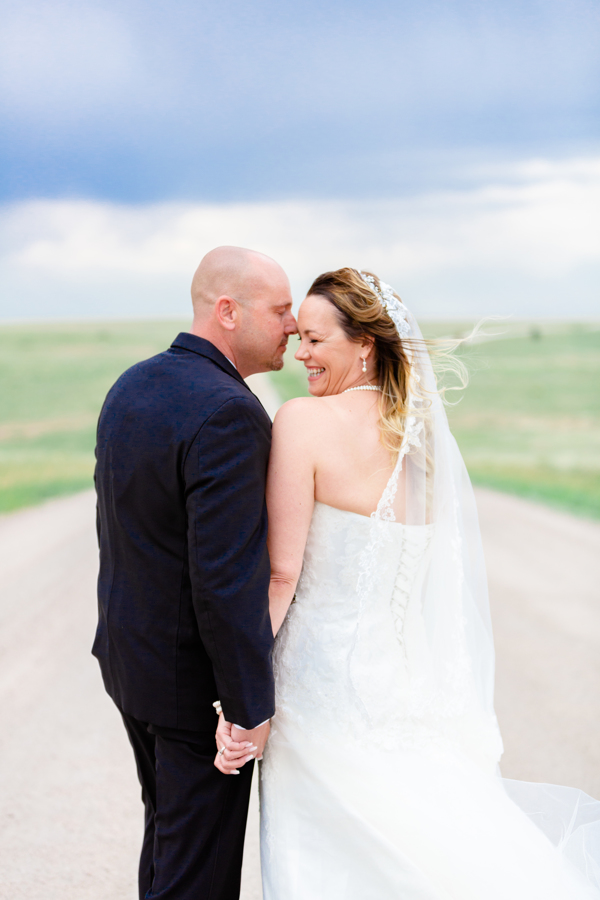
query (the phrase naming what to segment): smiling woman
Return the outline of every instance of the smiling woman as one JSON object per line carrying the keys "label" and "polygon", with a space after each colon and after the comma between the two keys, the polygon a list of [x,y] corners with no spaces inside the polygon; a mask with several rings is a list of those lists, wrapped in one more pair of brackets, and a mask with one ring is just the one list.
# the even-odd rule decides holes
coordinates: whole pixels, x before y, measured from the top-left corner
{"label": "smiling woman", "polygon": [[[301,343],[295,355],[305,366],[309,392],[314,396],[322,396],[328,392],[340,393],[358,385],[358,380],[363,376],[362,384],[368,385],[375,376],[372,353],[372,342],[359,336],[351,358],[348,353],[347,338],[335,307],[325,294],[313,292],[312,288],[308,296],[303,302],[299,316],[299,323]],[[307,320],[312,327],[302,327]]]}
{"label": "smiling woman", "polygon": [[[580,515],[600,518],[600,396],[597,386],[600,376],[600,330],[597,323],[538,322],[502,323],[497,330],[503,332],[496,339],[474,345],[461,351],[471,376],[469,386],[458,403],[447,408],[450,424],[474,482],[555,505]],[[297,360],[287,358],[284,370],[271,377],[284,400],[309,394],[305,367]],[[470,332],[472,323],[430,321],[424,323],[425,337],[460,336]]]}

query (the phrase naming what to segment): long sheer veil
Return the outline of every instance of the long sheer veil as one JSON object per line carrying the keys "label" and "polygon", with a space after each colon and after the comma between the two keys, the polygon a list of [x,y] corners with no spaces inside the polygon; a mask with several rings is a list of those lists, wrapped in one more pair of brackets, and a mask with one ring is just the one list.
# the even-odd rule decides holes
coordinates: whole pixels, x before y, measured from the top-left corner
{"label": "long sheer veil", "polygon": [[[410,646],[399,641],[397,675],[390,681],[389,667],[382,668],[380,677],[369,653],[368,615],[361,615],[349,666],[357,702],[376,742],[417,746],[422,742],[453,746],[490,774],[500,776],[498,765],[503,747],[494,709],[494,649],[484,556],[474,493],[460,452],[450,429],[428,350],[414,316],[404,307],[402,316],[407,326],[403,338],[411,362],[404,438],[392,477],[371,520],[370,537],[361,554],[359,586],[361,608],[364,612],[377,602],[382,588],[379,568],[388,553],[398,552],[384,524],[392,521],[420,528],[410,530],[417,538],[420,563],[406,586],[396,584],[404,630],[412,628]],[[600,889],[600,803],[574,788],[505,780],[509,795],[585,874],[586,880]],[[403,543],[402,552],[411,554],[411,542]]]}
{"label": "long sheer veil", "polygon": [[[411,361],[404,437],[393,474],[372,518],[369,542],[361,554],[360,568],[361,607],[367,609],[381,588],[373,563],[385,555],[389,532],[383,524],[392,521],[420,527],[426,564],[421,566],[410,586],[411,597],[406,599],[407,614],[419,609],[419,622],[408,647],[402,648],[404,665],[398,667],[398,684],[378,684],[375,672],[366,673],[361,663],[361,629],[354,649],[353,682],[366,714],[373,718],[384,696],[393,697],[380,728],[403,742],[435,739],[456,744],[484,767],[493,771],[503,749],[493,707],[494,653],[484,560],[473,491],[460,453],[450,430],[427,347],[414,317],[408,310],[404,315],[411,334],[404,341]],[[368,653],[368,636],[364,634],[364,649]]]}

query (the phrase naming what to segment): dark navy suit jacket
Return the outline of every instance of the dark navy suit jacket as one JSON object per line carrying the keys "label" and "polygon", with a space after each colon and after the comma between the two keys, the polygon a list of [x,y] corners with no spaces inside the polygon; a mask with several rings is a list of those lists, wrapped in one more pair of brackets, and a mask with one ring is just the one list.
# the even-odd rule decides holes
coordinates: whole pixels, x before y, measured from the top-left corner
{"label": "dark navy suit jacket", "polygon": [[195,730],[213,729],[217,724],[212,702],[220,698],[227,720],[251,729],[274,714],[274,695],[271,659],[273,639],[268,610],[269,567],[265,484],[272,425],[263,407],[228,360],[210,342],[189,333],[181,333],[168,350],[127,370],[107,395],[98,425],[96,479],[100,560],[98,587],[99,621],[93,652],[99,661],[107,691],[122,710],[143,721],[166,727]]}

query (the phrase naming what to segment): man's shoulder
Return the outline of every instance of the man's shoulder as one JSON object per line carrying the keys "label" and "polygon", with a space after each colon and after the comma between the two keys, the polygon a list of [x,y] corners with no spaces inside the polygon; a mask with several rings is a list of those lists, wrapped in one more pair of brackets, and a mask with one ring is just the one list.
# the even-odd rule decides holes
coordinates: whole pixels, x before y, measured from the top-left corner
{"label": "man's shoulder", "polygon": [[270,441],[271,427],[271,420],[257,397],[247,388],[232,379],[233,384],[224,383],[218,391],[208,397],[204,407],[205,417],[201,430],[209,432],[214,429],[219,430],[233,423],[240,436],[245,432],[262,432]]}
{"label": "man's shoulder", "polygon": [[183,395],[187,395],[188,401],[216,395],[223,395],[223,399],[252,394],[245,384],[226,371],[216,362],[208,357],[188,352],[178,352],[177,348],[171,347],[154,356],[136,363],[123,372],[116,381],[107,396],[135,394],[142,389],[146,396],[165,400],[173,392]]}
{"label": "man's shoulder", "polygon": [[147,379],[154,377],[168,364],[168,354],[169,350],[167,349],[149,358],[136,362],[124,371],[115,381],[109,393],[121,390]]}
{"label": "man's shoulder", "polygon": [[258,399],[246,384],[208,357],[186,352],[178,353],[170,349],[133,365],[122,374],[108,393],[104,407],[104,413],[118,414],[131,413],[136,415],[140,425],[150,416],[150,424],[153,428],[159,421],[177,420],[181,426],[178,430],[182,435],[197,430],[218,414],[218,419],[240,417],[255,421],[258,427],[270,429],[270,419]]}

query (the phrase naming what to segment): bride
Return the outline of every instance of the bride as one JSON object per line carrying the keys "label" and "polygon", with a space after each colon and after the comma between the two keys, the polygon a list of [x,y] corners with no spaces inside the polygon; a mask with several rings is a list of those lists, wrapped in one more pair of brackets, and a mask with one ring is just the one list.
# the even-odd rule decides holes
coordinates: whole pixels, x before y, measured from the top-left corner
{"label": "bride", "polygon": [[502,745],[493,709],[493,650],[484,566],[473,494],[462,459],[449,429],[427,349],[414,318],[390,287],[371,274],[345,268],[317,277],[299,311],[299,358],[306,365],[311,395],[285,403],[275,418],[268,490],[272,574],[270,601],[275,640],[276,714],[261,770],[261,845],[265,900],[572,900],[600,897],[600,803],[573,789],[505,781],[497,774]]}

